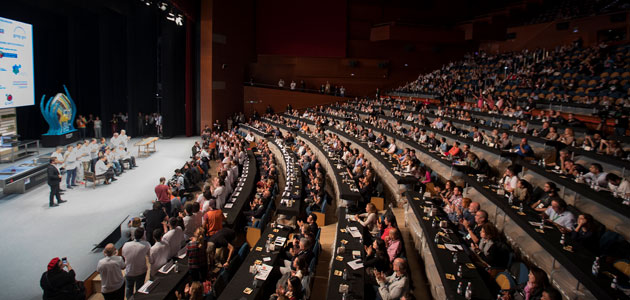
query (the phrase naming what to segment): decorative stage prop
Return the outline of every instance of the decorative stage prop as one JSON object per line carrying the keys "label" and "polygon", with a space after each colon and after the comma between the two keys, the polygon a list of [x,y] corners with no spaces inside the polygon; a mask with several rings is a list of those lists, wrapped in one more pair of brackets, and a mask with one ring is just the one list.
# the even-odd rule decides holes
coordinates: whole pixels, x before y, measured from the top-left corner
{"label": "decorative stage prop", "polygon": [[48,132],[42,135],[42,144],[46,147],[52,147],[69,144],[79,139],[78,132],[73,126],[77,111],[76,106],[70,95],[69,91],[65,85],[63,86],[65,93],[59,93],[54,96],[49,98],[45,105],[44,101],[46,96],[44,94],[40,103],[40,109],[44,118],[49,126]]}

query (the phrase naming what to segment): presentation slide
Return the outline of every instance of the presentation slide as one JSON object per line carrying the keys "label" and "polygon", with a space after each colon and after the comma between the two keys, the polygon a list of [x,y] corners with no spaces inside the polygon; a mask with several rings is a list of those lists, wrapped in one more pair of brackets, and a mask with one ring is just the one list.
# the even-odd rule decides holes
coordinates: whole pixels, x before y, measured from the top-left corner
{"label": "presentation slide", "polygon": [[35,101],[34,80],[33,46],[32,25],[0,17],[0,109],[23,106],[34,105]]}

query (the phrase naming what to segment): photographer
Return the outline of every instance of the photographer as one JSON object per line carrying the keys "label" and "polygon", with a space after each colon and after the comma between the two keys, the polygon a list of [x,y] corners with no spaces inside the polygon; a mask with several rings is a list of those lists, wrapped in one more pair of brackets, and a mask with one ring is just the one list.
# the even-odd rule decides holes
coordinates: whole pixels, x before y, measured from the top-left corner
{"label": "photographer", "polygon": [[48,300],[58,299],[61,300],[80,300],[85,299],[85,289],[83,283],[75,281],[75,273],[65,257],[61,260],[57,257],[54,257],[49,263],[47,267],[47,271],[43,273],[40,281],[40,285],[44,292],[43,299]]}

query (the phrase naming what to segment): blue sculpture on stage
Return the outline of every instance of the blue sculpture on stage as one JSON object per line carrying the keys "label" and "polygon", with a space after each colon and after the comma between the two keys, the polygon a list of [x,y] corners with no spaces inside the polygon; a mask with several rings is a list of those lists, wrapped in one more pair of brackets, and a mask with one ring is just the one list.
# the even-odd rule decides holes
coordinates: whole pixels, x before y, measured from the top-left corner
{"label": "blue sculpture on stage", "polygon": [[69,93],[67,86],[63,85],[66,94],[60,93],[50,98],[44,107],[45,94],[43,95],[40,104],[40,109],[43,116],[49,125],[49,131],[43,135],[61,135],[76,131],[73,125],[77,111],[76,106]]}

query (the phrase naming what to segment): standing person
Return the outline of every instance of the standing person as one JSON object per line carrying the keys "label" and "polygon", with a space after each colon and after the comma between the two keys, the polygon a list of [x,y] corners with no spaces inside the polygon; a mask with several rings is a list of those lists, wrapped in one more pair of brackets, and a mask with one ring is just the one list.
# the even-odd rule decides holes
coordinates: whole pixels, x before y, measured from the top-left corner
{"label": "standing person", "polygon": [[136,121],[137,123],[137,131],[136,135],[139,136],[143,136],[144,134],[144,117],[142,113],[143,112],[138,112],[138,116]]}
{"label": "standing person", "polygon": [[124,300],[124,282],[121,270],[125,269],[125,263],[123,260],[122,256],[116,255],[117,253],[116,247],[112,243],[108,243],[103,252],[105,257],[100,260],[97,265],[97,271],[101,277],[101,291],[105,300]]}
{"label": "standing person", "polygon": [[94,123],[94,137],[98,139],[102,138],[102,122],[98,116],[96,116],[96,117],[93,123]]}
{"label": "standing person", "polygon": [[162,135],[163,125],[163,118],[161,114],[157,113],[156,116],[156,127],[157,135],[160,136]]}
{"label": "standing person", "polygon": [[75,122],[79,131],[80,138],[82,139],[86,138],[86,130],[87,120],[81,115],[79,115],[76,120]]}
{"label": "standing person", "polygon": [[59,185],[61,181],[62,176],[60,175],[59,171],[55,165],[57,160],[56,156],[50,158],[50,163],[47,168],[47,172],[48,176],[47,182],[50,187],[49,207],[55,207],[59,205],[54,203],[54,197],[56,197],[58,203],[63,203],[67,201],[62,200],[60,196],[60,189]]}
{"label": "standing person", "polygon": [[110,121],[111,129],[112,130],[111,132],[112,134],[116,132],[118,132],[118,117],[115,113],[114,115],[113,113],[112,118]]}
{"label": "standing person", "polygon": [[146,258],[149,257],[149,263],[153,264],[152,258],[150,256],[150,246],[148,242],[141,239],[144,237],[144,229],[140,227],[134,231],[134,240],[124,243],[122,250],[122,255],[125,260],[125,272],[126,290],[125,295],[127,299],[130,299],[134,292],[134,288],[139,289],[144,283],[146,277],[147,269]]}
{"label": "standing person", "polygon": [[89,114],[87,121],[87,131],[93,138],[92,134],[94,133],[94,119],[93,114]]}
{"label": "standing person", "polygon": [[169,186],[164,183],[166,183],[166,179],[165,177],[161,177],[159,181],[159,184],[154,189],[157,199],[162,205],[166,210],[167,213],[170,217],[171,209],[170,194],[170,190]]}
{"label": "standing person", "polygon": [[119,117],[122,123],[121,129],[129,130],[128,129],[128,113],[123,114],[121,111],[119,114]]}
{"label": "standing person", "polygon": [[78,162],[77,154],[72,145],[69,145],[65,154],[64,153],[64,158],[66,169],[67,176],[66,177],[66,185],[67,189],[71,189],[75,186],[78,186],[75,184],[76,176],[77,172]]}

